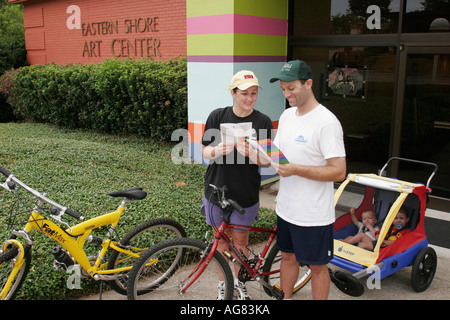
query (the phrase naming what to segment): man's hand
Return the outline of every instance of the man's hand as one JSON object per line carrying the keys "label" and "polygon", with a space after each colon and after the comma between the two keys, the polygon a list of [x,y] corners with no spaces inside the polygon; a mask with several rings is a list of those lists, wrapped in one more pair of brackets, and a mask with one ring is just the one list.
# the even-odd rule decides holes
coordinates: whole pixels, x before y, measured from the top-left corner
{"label": "man's hand", "polygon": [[296,175],[307,178],[312,180],[325,181],[341,181],[345,179],[346,171],[346,161],[344,157],[340,158],[333,158],[327,159],[327,164],[324,166],[306,166],[290,163],[285,165],[276,163],[272,163],[272,165],[276,170],[279,175],[283,177],[287,177],[292,175]]}
{"label": "man's hand", "polygon": [[292,169],[292,165],[290,163],[288,164],[281,164],[273,162],[271,162],[271,164],[275,169],[278,174],[283,177],[287,177],[292,175],[294,173]]}

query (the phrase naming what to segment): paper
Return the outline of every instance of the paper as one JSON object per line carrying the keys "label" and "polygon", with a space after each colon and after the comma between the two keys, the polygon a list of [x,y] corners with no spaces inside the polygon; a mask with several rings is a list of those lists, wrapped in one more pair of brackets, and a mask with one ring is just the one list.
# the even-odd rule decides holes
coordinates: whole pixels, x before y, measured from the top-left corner
{"label": "paper", "polygon": [[252,122],[244,122],[242,123],[226,123],[220,124],[220,128],[222,137],[222,143],[235,143],[239,141],[243,142],[250,138],[252,134]]}

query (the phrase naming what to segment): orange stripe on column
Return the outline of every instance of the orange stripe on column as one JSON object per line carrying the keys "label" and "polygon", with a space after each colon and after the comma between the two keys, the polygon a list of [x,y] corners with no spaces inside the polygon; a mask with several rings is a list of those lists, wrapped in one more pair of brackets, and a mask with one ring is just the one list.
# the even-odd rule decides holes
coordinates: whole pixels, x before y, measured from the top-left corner
{"label": "orange stripe on column", "polygon": [[189,142],[197,143],[201,143],[202,138],[205,127],[205,124],[199,123],[195,123],[189,122],[188,125],[189,138]]}

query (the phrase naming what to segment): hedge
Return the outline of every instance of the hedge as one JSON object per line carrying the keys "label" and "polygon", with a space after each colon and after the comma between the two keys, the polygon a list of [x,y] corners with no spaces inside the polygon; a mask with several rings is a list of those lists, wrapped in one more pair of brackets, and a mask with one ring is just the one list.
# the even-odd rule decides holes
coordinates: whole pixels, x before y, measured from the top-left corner
{"label": "hedge", "polygon": [[150,60],[128,60],[122,61],[114,59],[88,65],[58,65],[54,64],[36,65],[21,68],[14,79],[14,85],[8,93],[8,101],[12,106],[17,117],[26,121],[50,123],[69,128],[93,129],[107,133],[132,134],[162,140],[169,141],[173,130],[187,127],[187,75],[186,58],[162,62]]}

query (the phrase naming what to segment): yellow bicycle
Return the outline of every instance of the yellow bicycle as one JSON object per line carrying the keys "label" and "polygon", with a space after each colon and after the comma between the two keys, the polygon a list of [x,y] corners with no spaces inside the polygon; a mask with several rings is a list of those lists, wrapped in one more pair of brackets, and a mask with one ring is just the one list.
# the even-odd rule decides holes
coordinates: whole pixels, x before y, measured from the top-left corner
{"label": "yellow bicycle", "polygon": [[[15,195],[14,203],[6,223],[10,234],[0,247],[0,300],[13,299],[23,283],[29,270],[31,262],[31,253],[34,240],[30,235],[33,230],[44,233],[60,245],[53,247],[52,252],[55,256],[54,267],[58,269],[67,270],[78,268],[81,277],[90,277],[96,280],[105,281],[110,281],[113,289],[119,293],[126,294],[127,273],[141,254],[152,245],[163,240],[187,236],[184,228],[176,221],[165,218],[160,218],[149,220],[137,226],[123,236],[118,239],[118,225],[121,217],[130,201],[144,199],[147,194],[142,188],[136,187],[126,190],[109,192],[109,196],[123,198],[116,211],[104,214],[85,221],[82,215],[53,201],[46,196],[31,188],[19,180],[4,167],[0,166],[0,172],[7,178],[0,186]],[[106,235],[100,236],[90,234],[95,230],[109,225],[109,229]],[[73,226],[69,225],[64,218],[66,214],[82,222]],[[97,247],[97,254],[89,255],[85,244],[91,244]],[[159,286],[166,280],[161,278],[161,284],[157,280],[147,288],[143,288],[143,293],[152,290],[152,286]]]}

